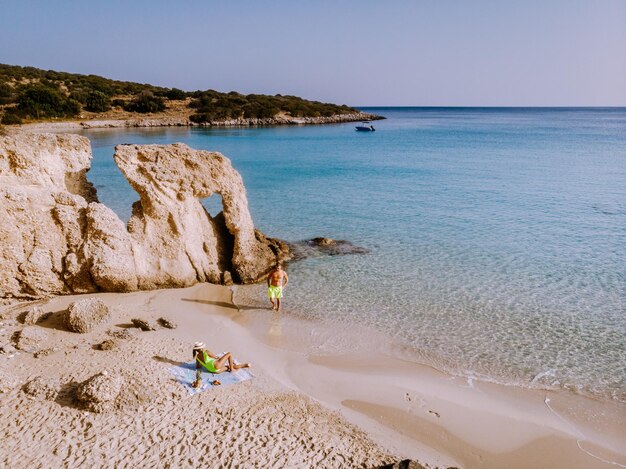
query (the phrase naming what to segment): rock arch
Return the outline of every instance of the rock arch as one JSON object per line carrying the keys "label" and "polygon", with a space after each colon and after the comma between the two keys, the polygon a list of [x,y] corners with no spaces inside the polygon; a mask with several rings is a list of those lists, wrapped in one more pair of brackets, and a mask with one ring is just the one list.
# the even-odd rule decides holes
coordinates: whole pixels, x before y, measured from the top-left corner
{"label": "rock arch", "polygon": [[[218,153],[191,149],[184,144],[162,145],[118,145],[113,159],[140,197],[126,226],[110,208],[98,202],[95,190],[85,176],[90,167],[91,151],[88,139],[77,135],[21,134],[0,138],[0,249],[0,297],[32,298],[52,294],[81,293],[97,291],[119,291],[188,286],[200,281],[221,283],[232,275],[236,281],[251,283],[265,276],[278,257],[285,257],[289,251],[284,243],[266,237],[254,228],[242,179],[226,157]],[[220,193],[223,204],[223,214],[211,218],[199,200]]]}

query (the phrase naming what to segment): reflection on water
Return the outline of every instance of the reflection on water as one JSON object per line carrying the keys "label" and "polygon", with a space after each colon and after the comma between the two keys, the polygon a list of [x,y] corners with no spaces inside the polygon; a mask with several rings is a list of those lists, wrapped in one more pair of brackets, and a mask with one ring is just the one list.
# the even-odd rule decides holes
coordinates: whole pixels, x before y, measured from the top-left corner
{"label": "reflection on water", "polygon": [[277,348],[282,343],[283,331],[281,320],[281,313],[273,312],[268,323],[267,334],[267,339],[269,344]]}

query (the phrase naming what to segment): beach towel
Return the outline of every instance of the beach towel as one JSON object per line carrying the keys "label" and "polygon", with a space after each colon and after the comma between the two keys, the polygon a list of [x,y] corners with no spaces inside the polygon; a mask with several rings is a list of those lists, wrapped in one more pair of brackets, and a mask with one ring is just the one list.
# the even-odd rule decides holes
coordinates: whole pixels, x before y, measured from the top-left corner
{"label": "beach towel", "polygon": [[195,361],[185,363],[169,368],[170,373],[174,375],[175,379],[183,385],[191,395],[217,387],[211,383],[217,379],[223,387],[251,379],[253,376],[248,369],[240,369],[233,372],[224,372],[219,374],[211,373],[204,368],[200,370],[201,383],[200,387],[196,388],[192,387],[192,383],[196,380],[196,371]]}

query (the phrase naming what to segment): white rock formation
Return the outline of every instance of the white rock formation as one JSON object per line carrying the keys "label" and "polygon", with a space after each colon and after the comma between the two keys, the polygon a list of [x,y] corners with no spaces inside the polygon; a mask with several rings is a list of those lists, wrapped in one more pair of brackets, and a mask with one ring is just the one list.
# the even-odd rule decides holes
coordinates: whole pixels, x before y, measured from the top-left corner
{"label": "white rock formation", "polygon": [[[0,297],[35,298],[53,294],[85,293],[99,291],[121,291],[188,286],[200,281],[220,283],[231,274],[236,281],[251,283],[263,277],[279,255],[284,257],[286,249],[283,243],[265,237],[254,229],[242,180],[227,158],[218,153],[194,150],[182,144],[166,145],[123,145],[116,147],[115,161],[141,199],[133,205],[133,214],[127,226],[107,207],[97,202],[96,191],[85,176],[90,167],[91,151],[88,139],[76,135],[34,134],[22,133],[0,138],[0,282]],[[224,209],[222,214],[211,218],[199,201],[213,194],[221,194]]]}
{"label": "white rock formation", "polygon": [[[221,282],[223,271],[233,269],[241,281],[250,282],[257,279],[276,258],[271,249],[256,239],[254,227],[248,208],[246,194],[242,179],[225,157],[218,153],[194,150],[183,144],[168,145],[120,145],[116,147],[115,160],[129,182],[140,196],[140,201],[134,204],[131,218],[128,225],[140,289],[151,289],[168,285],[187,286],[199,281]],[[199,201],[214,194],[221,194],[226,230],[217,219],[211,218]],[[225,256],[225,247],[233,245],[232,252]]]}
{"label": "white rock formation", "polygon": [[73,253],[77,266],[85,263],[81,250],[84,235],[81,225],[84,219],[81,213],[88,203],[95,200],[95,191],[86,178],[91,152],[88,140],[73,135],[37,135],[19,134],[0,138],[0,233],[0,296],[36,297],[51,293],[64,293],[96,290],[95,286],[86,275],[80,275],[82,282],[74,283],[74,277],[66,267],[65,257]]}

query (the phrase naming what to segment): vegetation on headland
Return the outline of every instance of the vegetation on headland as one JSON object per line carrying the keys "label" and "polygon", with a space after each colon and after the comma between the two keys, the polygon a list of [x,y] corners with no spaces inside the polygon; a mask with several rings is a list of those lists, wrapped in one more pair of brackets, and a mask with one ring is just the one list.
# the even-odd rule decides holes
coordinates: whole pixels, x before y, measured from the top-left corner
{"label": "vegetation on headland", "polygon": [[8,125],[40,120],[84,118],[86,113],[100,114],[115,111],[141,115],[146,113],[159,114],[174,106],[188,108],[190,122],[201,123],[241,119],[264,119],[284,115],[292,117],[329,117],[360,112],[352,107],[306,100],[295,96],[243,94],[234,91],[224,93],[212,90],[188,92],[178,89],[109,79],[94,75],[85,75],[0,64],[0,123]]}
{"label": "vegetation on headland", "polygon": [[195,92],[190,106],[196,109],[196,114],[191,116],[191,120],[198,123],[243,118],[271,118],[279,114],[284,113],[294,117],[329,117],[334,115],[354,113],[359,111],[350,107],[305,100],[294,96],[287,96],[277,95],[273,96],[252,94],[244,95],[233,91],[226,94],[211,90],[201,92]]}

